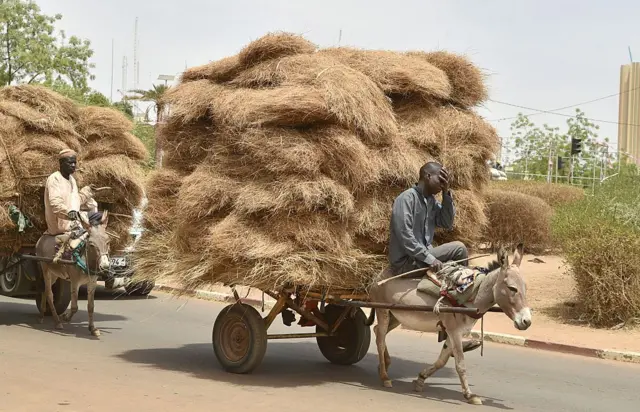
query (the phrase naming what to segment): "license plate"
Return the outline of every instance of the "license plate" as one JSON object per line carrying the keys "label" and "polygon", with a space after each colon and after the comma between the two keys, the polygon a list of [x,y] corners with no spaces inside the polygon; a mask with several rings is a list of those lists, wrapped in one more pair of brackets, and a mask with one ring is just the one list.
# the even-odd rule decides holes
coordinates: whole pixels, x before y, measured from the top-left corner
{"label": "license plate", "polygon": [[115,257],[110,259],[110,265],[113,267],[125,267],[126,265],[126,259],[123,257]]}

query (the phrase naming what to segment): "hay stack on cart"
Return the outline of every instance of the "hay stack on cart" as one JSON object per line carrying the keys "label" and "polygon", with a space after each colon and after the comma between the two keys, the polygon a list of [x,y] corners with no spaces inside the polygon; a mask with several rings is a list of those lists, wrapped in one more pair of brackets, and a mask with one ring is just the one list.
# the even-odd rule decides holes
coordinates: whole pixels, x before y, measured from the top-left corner
{"label": "hay stack on cart", "polygon": [[163,169],[153,173],[147,186],[146,232],[137,247],[138,274],[176,284],[187,290],[218,282],[246,285],[269,290],[289,284],[363,290],[384,264],[391,204],[395,196],[415,183],[420,166],[430,160],[440,160],[450,171],[459,215],[453,232],[438,232],[438,241],[457,239],[475,241],[487,219],[479,192],[488,181],[487,162],[499,143],[494,129],[471,109],[487,97],[481,72],[465,58],[448,53],[369,51],[345,48],[321,49],[299,36],[279,33],[266,35],[245,47],[238,55],[186,70],[179,85],[171,89],[166,99],[172,113],[160,133],[165,149]]}
{"label": "hay stack on cart", "polygon": [[[352,364],[362,359],[369,348],[370,334],[362,307],[372,303],[355,301],[384,266],[392,199],[416,182],[419,168],[429,160],[439,160],[449,168],[459,213],[453,233],[438,232],[438,240],[478,238],[486,217],[479,192],[488,180],[487,162],[497,145],[496,131],[471,110],[487,96],[480,72],[464,58],[447,53],[401,53],[340,48],[320,50],[302,37],[288,34],[269,34],[249,44],[237,55],[185,71],[180,84],[170,90],[166,99],[172,113],[159,132],[165,151],[162,169],[151,174],[147,186],[146,231],[136,246],[137,279],[169,282],[187,291],[219,282],[256,287],[278,301],[264,319],[252,306],[236,303],[225,308],[217,318],[212,332],[215,355],[227,371],[246,374],[257,367],[265,354],[267,339],[315,337],[323,355],[333,363]],[[292,321],[284,310],[293,310],[305,319],[301,324],[316,327],[316,333],[267,335],[267,330],[281,312],[284,323]],[[307,299],[322,300],[320,309]],[[452,311],[474,311],[469,308],[446,308]]]}
{"label": "hay stack on cart", "polygon": [[[79,107],[70,100],[44,87],[27,85],[1,88],[0,96],[0,249],[9,251],[26,244],[34,244],[47,227],[44,218],[44,184],[48,175],[59,169],[57,155],[62,149],[70,148],[79,153],[79,167],[76,178],[80,187],[91,184],[112,189],[95,194],[100,208],[111,211],[108,230],[113,236],[111,249],[115,250],[127,243],[132,222],[132,209],[138,206],[144,194],[142,165],[148,157],[147,150],[140,140],[131,134],[133,123],[116,110],[97,107]],[[20,232],[8,213],[11,205],[16,206],[29,221],[30,225]]]}

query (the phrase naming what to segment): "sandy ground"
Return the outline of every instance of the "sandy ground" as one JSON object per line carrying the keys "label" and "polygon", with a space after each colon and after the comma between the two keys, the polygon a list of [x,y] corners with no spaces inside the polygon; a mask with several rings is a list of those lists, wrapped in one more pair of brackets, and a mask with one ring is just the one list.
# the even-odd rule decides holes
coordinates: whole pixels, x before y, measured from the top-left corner
{"label": "sandy ground", "polygon": [[[523,332],[516,330],[510,320],[502,314],[492,313],[487,314],[485,320],[485,330],[493,332],[522,336],[531,339],[598,349],[610,349],[640,353],[640,328],[615,330],[592,328],[585,324],[576,323],[567,315],[571,309],[570,305],[576,301],[574,292],[575,284],[573,278],[566,273],[566,266],[560,256],[543,256],[525,255],[521,268],[526,277],[528,302],[534,313],[532,327]],[[242,296],[262,300],[262,293],[254,289],[243,288],[238,291]],[[229,288],[221,286],[211,286],[205,290],[224,293],[229,293]],[[487,257],[471,261],[475,265],[481,265],[495,257]],[[541,263],[534,262],[535,258],[541,259]],[[266,296],[265,301],[273,301]]]}
{"label": "sandy ground", "polygon": [[[373,343],[363,361],[350,367],[331,365],[321,355],[314,340],[270,341],[263,363],[252,375],[234,375],[224,372],[216,361],[211,344],[212,323],[225,304],[195,299],[177,299],[156,291],[147,299],[126,298],[100,290],[96,302],[96,324],[103,331],[100,339],[92,338],[87,329],[86,300],[81,301],[77,316],[62,332],[54,331],[49,318],[42,326],[37,321],[37,312],[33,301],[0,297],[0,411],[14,412],[213,411],[249,411],[273,412],[289,409],[301,412],[322,410],[384,412],[395,410],[409,411],[482,410],[548,411],[637,411],[637,381],[640,365],[604,361],[496,344],[486,344],[484,358],[478,351],[468,354],[466,361],[472,390],[484,398],[485,407],[474,407],[463,403],[458,378],[451,362],[431,379],[424,393],[413,393],[411,383],[419,371],[435,359],[440,348],[433,335],[399,330],[390,334],[387,341],[392,358],[389,374],[394,381],[394,389],[382,389],[377,376],[377,358]],[[309,331],[298,327],[286,328],[278,317],[271,333],[291,333]]]}

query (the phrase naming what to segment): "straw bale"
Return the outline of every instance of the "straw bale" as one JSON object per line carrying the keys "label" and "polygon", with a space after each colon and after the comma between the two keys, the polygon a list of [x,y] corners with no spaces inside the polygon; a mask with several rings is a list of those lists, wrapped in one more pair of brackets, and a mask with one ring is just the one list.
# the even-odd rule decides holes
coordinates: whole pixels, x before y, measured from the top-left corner
{"label": "straw bale", "polygon": [[144,163],[148,159],[149,155],[147,148],[139,138],[130,133],[125,133],[116,138],[108,139],[104,139],[92,141],[85,145],[82,151],[81,161],[88,161],[103,157],[118,155],[122,155],[139,162]]}
{"label": "straw bale", "polygon": [[183,83],[200,80],[209,80],[216,83],[223,83],[232,80],[243,68],[240,64],[238,56],[230,56],[207,64],[187,69],[181,76],[181,82]]}
{"label": "straw bale", "polygon": [[76,178],[80,187],[91,184],[97,187],[110,187],[111,190],[102,191],[95,194],[96,201],[125,205],[131,209],[139,206],[144,196],[143,182],[144,182],[142,169],[137,163],[125,156],[118,155],[100,158],[84,162],[80,166],[81,170],[76,173]]}
{"label": "straw bale", "polygon": [[443,51],[429,52],[413,51],[406,54],[423,59],[445,73],[452,87],[452,89],[449,100],[463,107],[467,108],[479,105],[488,99],[488,92],[485,85],[483,73],[466,57]]}
{"label": "straw bale", "polygon": [[427,100],[436,99],[449,99],[452,89],[446,74],[440,69],[419,58],[396,52],[379,50],[362,50],[343,47],[322,49],[318,53],[327,55],[354,69],[363,73],[369,77],[388,95],[418,95]]}
{"label": "straw bale", "polygon": [[219,129],[214,127],[209,120],[202,118],[198,120],[183,124],[178,120],[172,117],[165,123],[159,125],[156,131],[157,138],[163,141],[164,149],[163,166],[184,172],[192,172],[198,164],[202,162],[207,156],[211,150],[211,146],[218,135],[224,132]]}
{"label": "straw bale", "polygon": [[77,121],[79,113],[75,104],[72,100],[57,93],[47,87],[39,85],[35,85],[23,84],[24,85],[10,86],[0,88],[0,100],[8,100],[24,104],[53,119],[63,119],[73,122]]}
{"label": "straw bale", "polygon": [[520,193],[493,189],[488,189],[484,196],[487,206],[487,213],[489,224],[484,234],[483,239],[494,246],[501,245],[513,245],[523,241],[531,251],[543,250],[550,245],[551,239],[550,233],[553,210],[546,202],[539,198]]}
{"label": "straw bale", "polygon": [[313,53],[318,47],[301,36],[289,33],[279,32],[276,33],[269,33],[250,43],[239,52],[238,57],[240,64],[246,67],[271,59],[298,54]]}
{"label": "straw bale", "polygon": [[435,159],[431,155],[413,146],[408,142],[398,139],[393,146],[383,148],[376,152],[376,158],[379,165],[381,177],[380,181],[392,186],[405,187],[409,187],[416,183],[419,177],[419,169],[426,163]]}
{"label": "straw bale", "polygon": [[127,118],[121,111],[111,108],[92,106],[88,106],[80,108],[80,114],[77,126],[78,132],[89,141],[93,141],[106,138],[119,137],[132,131],[134,127],[132,121]]}
{"label": "straw bale", "polygon": [[176,208],[176,204],[180,188],[182,184],[183,176],[175,171],[163,168],[152,172],[147,178],[146,183],[147,194],[148,203],[145,208],[143,216],[144,220],[144,226],[147,232],[152,232],[154,236],[158,232],[168,231],[172,230],[177,219],[178,215]]}
{"label": "straw bale", "polygon": [[[10,205],[10,203],[5,201],[0,201],[0,233],[6,233],[4,232],[14,231],[15,225],[11,219],[9,215],[8,208]],[[1,234],[0,238],[3,237]]]}
{"label": "straw bale", "polygon": [[454,146],[442,151],[438,159],[449,172],[449,181],[452,188],[469,190],[481,188],[490,181],[489,167],[486,162],[492,153],[482,146],[470,145]]}
{"label": "straw bale", "polygon": [[243,87],[261,87],[306,86],[312,87],[320,91],[324,98],[330,111],[339,123],[355,130],[359,130],[374,143],[386,144],[387,135],[397,133],[397,127],[389,100],[375,83],[365,75],[327,56],[314,54],[289,56],[276,60],[264,62],[242,72],[228,84]]}
{"label": "straw bale", "polygon": [[[490,224],[487,215],[487,211],[483,196],[478,192],[467,190],[456,190],[452,192],[456,209],[456,215],[453,230],[436,229],[435,244],[441,244],[453,241],[462,241],[466,246],[471,248],[482,238],[485,233],[487,225]],[[439,199],[441,202],[441,195]]]}
{"label": "straw bale", "polygon": [[456,108],[452,106],[443,106],[438,109],[436,120],[439,127],[435,128],[437,137],[441,140],[447,139],[447,146],[452,145],[462,145],[471,144],[483,147],[487,151],[493,153],[497,152],[499,145],[499,139],[496,129],[484,119],[473,112]]}
{"label": "straw bale", "polygon": [[72,121],[64,117],[55,117],[53,113],[43,113],[25,104],[19,102],[8,100],[0,100],[0,112],[6,115],[15,117],[21,121],[28,128],[46,133],[73,135],[77,135]]}

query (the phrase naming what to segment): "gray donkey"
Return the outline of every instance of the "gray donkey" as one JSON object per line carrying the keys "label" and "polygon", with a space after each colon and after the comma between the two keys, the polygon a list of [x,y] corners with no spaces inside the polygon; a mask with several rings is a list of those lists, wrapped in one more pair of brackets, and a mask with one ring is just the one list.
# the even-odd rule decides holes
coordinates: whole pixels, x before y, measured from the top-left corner
{"label": "gray donkey", "polygon": [[[63,321],[69,322],[78,310],[78,294],[80,286],[87,285],[88,301],[87,305],[89,325],[89,330],[93,336],[100,336],[100,332],[94,325],[93,319],[95,290],[97,285],[98,273],[109,269],[109,260],[108,255],[110,238],[106,231],[108,220],[108,212],[104,211],[97,221],[91,220],[91,224],[81,215],[80,220],[83,227],[88,233],[85,244],[81,249],[86,266],[86,271],[77,265],[68,265],[40,262],[44,279],[45,291],[42,296],[42,301],[40,313],[40,322],[43,323],[47,302],[49,306],[55,323],[55,329],[63,329],[60,318],[56,312],[53,300],[52,286],[58,278],[70,281],[72,297],[71,306],[62,316]],[[42,235],[36,245],[36,256],[52,258],[56,253],[56,236]]]}
{"label": "gray donkey", "polygon": [[[463,350],[463,337],[468,335],[478,319],[465,315],[450,313],[417,312],[397,310],[377,309],[371,311],[368,322],[370,326],[377,315],[378,323],[374,328],[379,359],[379,374],[384,387],[393,387],[387,371],[390,364],[390,357],[387,349],[386,334],[401,324],[407,329],[424,332],[437,332],[439,320],[448,334],[446,342],[436,362],[419,373],[418,377],[414,382],[414,390],[421,392],[424,388],[425,380],[443,367],[453,355],[465,399],[472,404],[482,405],[482,400],[471,392],[467,381]],[[478,291],[470,306],[477,308],[483,315],[496,303],[514,323],[515,328],[522,330],[528,329],[532,322],[531,311],[526,302],[526,286],[525,281],[519,270],[523,255],[523,245],[519,244],[514,253],[513,261],[510,265],[508,254],[503,248],[498,253],[498,261],[489,266],[490,271],[478,286]],[[421,305],[434,306],[439,298],[417,291],[418,280],[400,278],[373,287],[369,294],[372,301],[396,304]]]}

